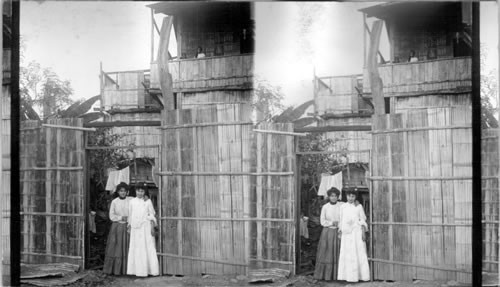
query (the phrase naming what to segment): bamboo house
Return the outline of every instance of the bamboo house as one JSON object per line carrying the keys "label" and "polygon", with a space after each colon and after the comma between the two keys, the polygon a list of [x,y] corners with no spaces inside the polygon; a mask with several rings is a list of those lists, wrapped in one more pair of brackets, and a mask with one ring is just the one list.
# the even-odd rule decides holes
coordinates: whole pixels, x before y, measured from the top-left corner
{"label": "bamboo house", "polygon": [[[361,9],[365,20],[375,20],[372,28],[365,22],[365,67],[360,67],[360,74],[315,78],[314,103],[318,126],[296,128],[290,123],[256,123],[251,103],[254,91],[254,41],[253,4],[242,2],[162,2],[151,5],[151,70],[111,72],[101,72],[101,109],[107,113],[103,121],[85,127],[80,119],[53,119],[46,123],[24,121],[21,130],[21,159],[22,261],[26,263],[72,262],[84,267],[89,259],[89,153],[105,147],[88,146],[87,135],[100,126],[112,127],[114,132],[127,135],[116,149],[136,145],[137,157],[154,158],[159,226],[157,248],[162,275],[248,274],[251,269],[277,267],[294,273],[301,267],[300,222],[302,177],[301,161],[310,154],[345,155],[350,173],[346,180],[347,187],[365,188],[370,221],[369,254],[373,279],[380,280],[442,279],[471,282],[472,184],[471,92],[472,88],[470,34],[470,4],[459,2],[433,3],[388,3]],[[498,202],[498,159],[498,138],[495,131],[485,131],[483,177],[484,272],[498,269],[498,207],[489,202]],[[337,142],[333,149],[319,152],[299,150],[299,139],[306,133],[320,133]],[[383,20],[388,30],[391,57],[377,61],[378,45]],[[354,162],[363,165],[366,169],[354,171]],[[175,52],[168,49],[173,38],[176,42]]]}

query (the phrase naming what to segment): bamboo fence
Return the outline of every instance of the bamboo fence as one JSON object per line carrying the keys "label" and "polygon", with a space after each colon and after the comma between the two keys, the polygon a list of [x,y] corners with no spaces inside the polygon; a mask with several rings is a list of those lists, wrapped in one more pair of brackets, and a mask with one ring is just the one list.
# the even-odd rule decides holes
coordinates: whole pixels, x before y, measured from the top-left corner
{"label": "bamboo fence", "polygon": [[[215,105],[206,108],[173,111],[164,114],[164,127],[162,131],[162,156],[161,221],[162,242],[159,250],[163,274],[245,274],[252,267],[279,267],[295,272],[295,220],[293,207],[295,200],[294,172],[295,168],[294,142],[293,135],[252,132],[251,109],[248,105]],[[270,131],[293,132],[292,124],[261,124],[256,129]]]}
{"label": "bamboo fence", "polygon": [[472,202],[472,164],[471,111],[470,107],[447,107],[408,111],[406,114],[393,114],[373,117],[372,148],[372,200],[373,219],[372,223],[373,251],[372,258],[374,279],[410,281],[414,279],[441,280],[454,280],[467,283],[471,281],[472,259],[471,246]]}
{"label": "bamboo fence", "polygon": [[[2,92],[0,100],[0,148],[2,156],[0,166],[0,187],[1,185],[0,198],[1,203],[0,206],[1,210],[0,227],[1,231],[0,238],[0,285],[7,286],[11,284],[11,269],[10,242],[11,234],[10,230],[11,214],[11,150],[10,146],[11,142],[11,88],[10,81],[11,65],[11,49],[5,47],[9,44],[4,43],[2,52],[0,52],[0,58],[2,58]],[[11,16],[11,1],[5,1],[2,5],[0,17]],[[5,20],[4,25],[11,26]]]}
{"label": "bamboo fence", "polygon": [[499,269],[499,211],[499,184],[498,180],[499,166],[498,139],[498,129],[483,130],[481,141],[482,141],[482,156],[481,160],[482,166],[482,201],[483,205],[482,212],[482,219],[483,223],[482,227],[483,233],[483,271],[497,273]]}
{"label": "bamboo fence", "polygon": [[[84,266],[84,232],[85,226],[84,195],[85,188],[84,173],[85,162],[84,150],[85,146],[81,119],[54,119],[48,121],[49,126],[42,126],[39,121],[26,121],[22,123],[20,137],[20,150],[21,226],[21,259],[23,263],[44,263],[67,262]],[[68,128],[59,128],[49,125],[64,126]]]}

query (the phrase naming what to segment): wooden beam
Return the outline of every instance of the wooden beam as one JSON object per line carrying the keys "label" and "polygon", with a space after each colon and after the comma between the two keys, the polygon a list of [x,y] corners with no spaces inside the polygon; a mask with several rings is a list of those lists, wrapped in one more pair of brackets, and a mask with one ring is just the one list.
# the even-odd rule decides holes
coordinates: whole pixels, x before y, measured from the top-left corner
{"label": "wooden beam", "polygon": [[[386,62],[383,56],[379,50],[377,45],[377,53],[380,57],[382,62],[384,63]],[[370,36],[371,39],[371,32],[367,24],[365,22],[365,28]],[[378,20],[381,21],[383,20]],[[383,25],[383,22],[382,23]]]}
{"label": "wooden beam", "polygon": [[134,126],[161,126],[161,121],[114,121],[112,122],[93,122],[84,124],[84,127],[92,127],[96,128],[103,127],[113,127]]}
{"label": "wooden beam", "polygon": [[375,114],[380,115],[385,114],[385,104],[383,96],[383,84],[378,72],[377,53],[379,45],[383,21],[382,20],[378,20],[374,23],[372,32],[370,35],[370,47],[368,57],[368,65],[369,77],[371,85]]}
{"label": "wooden beam", "polygon": [[156,24],[154,18],[154,13],[153,9],[150,9],[151,21],[151,48],[150,46],[151,52],[150,59],[150,63],[153,63],[154,61],[154,27],[152,26],[156,26]]}
{"label": "wooden beam", "polygon": [[173,17],[168,16],[164,18],[161,29],[160,36],[160,41],[157,60],[160,80],[160,86],[162,91],[164,106],[166,110],[174,110],[173,86],[173,82],[171,74],[169,73],[168,64],[169,57],[168,56],[168,48],[170,35],[173,22]]}
{"label": "wooden beam", "polygon": [[317,127],[313,127],[295,128],[294,131],[300,133],[319,133],[326,132],[347,131],[371,131],[371,125],[349,125],[345,126],[329,126]]}

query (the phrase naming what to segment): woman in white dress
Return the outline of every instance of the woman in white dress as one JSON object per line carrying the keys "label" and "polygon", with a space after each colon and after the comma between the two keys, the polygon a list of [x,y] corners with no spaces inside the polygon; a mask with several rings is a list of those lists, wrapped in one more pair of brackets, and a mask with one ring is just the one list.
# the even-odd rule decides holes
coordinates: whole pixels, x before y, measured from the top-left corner
{"label": "woman in white dress", "polygon": [[352,190],[347,192],[347,198],[348,202],[343,205],[341,209],[340,224],[341,243],[340,250],[338,275],[337,279],[351,282],[366,281],[370,280],[370,275],[366,247],[366,236],[367,226],[365,213],[361,204],[355,205],[356,191]]}
{"label": "woman in white dress", "polygon": [[144,183],[138,185],[136,189],[136,198],[130,200],[129,208],[128,227],[130,231],[130,245],[127,263],[127,274],[143,277],[150,275],[156,276],[159,275],[159,265],[156,251],[153,226],[156,225],[155,212],[151,200],[144,198],[147,188]]}

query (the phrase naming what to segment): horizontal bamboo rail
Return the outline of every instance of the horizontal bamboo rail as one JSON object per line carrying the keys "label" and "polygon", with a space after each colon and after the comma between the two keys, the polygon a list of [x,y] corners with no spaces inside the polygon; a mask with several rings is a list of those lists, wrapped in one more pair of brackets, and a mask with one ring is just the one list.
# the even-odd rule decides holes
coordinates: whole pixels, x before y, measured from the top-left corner
{"label": "horizontal bamboo rail", "polygon": [[70,171],[74,171],[83,170],[83,168],[82,166],[78,166],[76,167],[35,167],[21,168],[18,170],[23,171],[30,171],[35,170],[39,171],[48,170],[53,170]]}
{"label": "horizontal bamboo rail", "polygon": [[426,127],[406,128],[400,128],[384,130],[377,131],[377,130],[370,132],[372,134],[387,134],[403,132],[418,131],[440,130],[457,129],[472,129],[472,125],[457,125],[455,126],[444,126]]}
{"label": "horizontal bamboo rail", "polygon": [[137,149],[154,148],[158,148],[161,146],[159,145],[138,145],[136,146],[86,146],[85,149],[88,150],[97,150],[116,149]]}
{"label": "horizontal bamboo rail", "polygon": [[167,176],[175,176],[179,175],[190,176],[222,176],[235,176],[239,175],[244,176],[293,176],[295,172],[259,172],[261,173],[253,172],[207,172],[175,171],[162,171],[157,173],[158,175]]}
{"label": "horizontal bamboo rail", "polygon": [[46,124],[42,124],[42,127],[52,128],[69,129],[73,130],[88,131],[96,131],[96,129],[94,128],[89,128],[73,126],[58,125]]}
{"label": "horizontal bamboo rail", "polygon": [[206,258],[194,257],[190,256],[180,255],[165,253],[158,253],[157,251],[157,255],[160,256],[170,257],[175,258],[192,260],[199,261],[216,263],[228,265],[243,266],[248,266],[248,264],[239,262],[228,261],[218,260]]}
{"label": "horizontal bamboo rail", "polygon": [[164,220],[189,220],[210,221],[259,221],[278,222],[286,222],[295,223],[294,219],[290,219],[268,218],[218,218],[190,217],[179,217],[165,216],[167,217],[162,217],[159,219]]}
{"label": "horizontal bamboo rail", "polygon": [[265,259],[251,258],[249,258],[249,261],[262,262],[273,263],[278,264],[289,265],[293,265],[294,263],[290,261],[281,261]]}
{"label": "horizontal bamboo rail", "polygon": [[192,128],[201,127],[216,126],[220,126],[239,125],[252,125],[255,123],[251,122],[212,122],[210,123],[202,123],[188,124],[169,126],[162,126],[160,129],[164,130],[169,129],[173,129]]}
{"label": "horizontal bamboo rail", "polygon": [[351,154],[366,153],[370,153],[370,150],[348,150],[344,151],[306,151],[308,152],[302,151],[296,152],[296,155],[309,155],[328,154]]}
{"label": "horizontal bamboo rail", "polygon": [[376,181],[385,181],[383,180],[392,181],[402,181],[407,180],[416,181],[437,180],[472,180],[472,176],[456,176],[434,177],[425,176],[417,177],[407,177],[403,176],[393,177],[377,176],[373,176],[371,177],[365,177],[369,180]]}
{"label": "horizontal bamboo rail", "polygon": [[21,252],[22,255],[28,255],[41,256],[58,257],[64,258],[79,259],[83,259],[83,257],[81,256],[77,256],[63,255],[59,254],[43,253],[25,252]]}
{"label": "horizontal bamboo rail", "polygon": [[369,125],[344,125],[340,126],[338,125],[336,126],[332,126],[310,127],[296,128],[295,127],[294,132],[303,133],[312,133],[316,132],[319,133],[326,132],[347,131],[371,131],[373,126]]}
{"label": "horizontal bamboo rail", "polygon": [[93,122],[84,124],[85,127],[93,127],[97,128],[102,127],[114,127],[135,126],[161,126],[161,121],[159,120],[156,121],[152,120],[145,120],[141,121],[123,121],[103,122]]}
{"label": "horizontal bamboo rail", "polygon": [[253,129],[254,132],[270,134],[286,135],[293,136],[303,136],[301,137],[308,135],[305,133],[299,133],[291,132],[277,131],[267,130]]}
{"label": "horizontal bamboo rail", "polygon": [[21,215],[26,215],[45,216],[52,216],[71,217],[84,217],[84,215],[82,214],[76,214],[60,213],[42,212],[20,212]]}
{"label": "horizontal bamboo rail", "polygon": [[404,262],[393,261],[381,259],[371,258],[367,260],[374,262],[376,262],[388,264],[401,265],[406,266],[423,268],[428,269],[432,269],[446,271],[455,272],[468,273],[472,273],[472,271],[460,269],[451,268],[438,266],[427,265],[415,264]]}
{"label": "horizontal bamboo rail", "polygon": [[460,226],[464,226],[468,227],[472,226],[472,223],[441,223],[421,222],[372,222],[369,224],[374,225],[390,225],[411,226]]}

